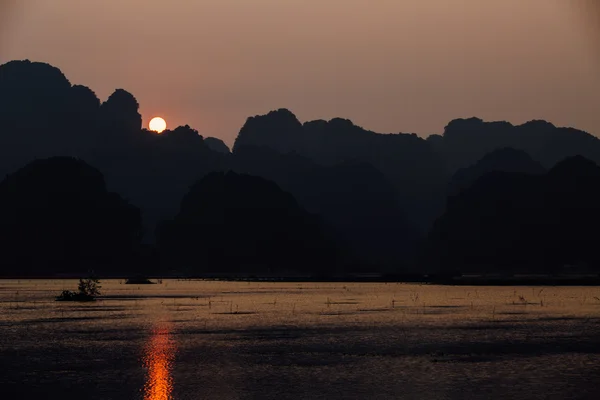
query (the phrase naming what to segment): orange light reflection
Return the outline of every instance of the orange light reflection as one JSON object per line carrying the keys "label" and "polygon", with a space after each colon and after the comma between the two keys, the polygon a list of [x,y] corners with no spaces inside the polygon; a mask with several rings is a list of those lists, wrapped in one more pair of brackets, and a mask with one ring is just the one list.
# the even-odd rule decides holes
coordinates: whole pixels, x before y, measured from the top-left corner
{"label": "orange light reflection", "polygon": [[165,326],[153,330],[152,336],[147,346],[144,359],[144,363],[147,369],[147,378],[144,390],[144,400],[172,400],[173,380],[171,376],[171,371],[174,358],[175,348],[170,336],[170,329]]}

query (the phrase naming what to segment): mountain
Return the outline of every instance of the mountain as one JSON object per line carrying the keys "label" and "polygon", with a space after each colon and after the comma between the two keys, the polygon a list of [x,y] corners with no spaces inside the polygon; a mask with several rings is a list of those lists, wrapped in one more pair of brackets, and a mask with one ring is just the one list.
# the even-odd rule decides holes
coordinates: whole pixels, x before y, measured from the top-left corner
{"label": "mountain", "polygon": [[495,150],[508,147],[526,152],[546,168],[550,168],[565,157],[580,155],[600,163],[600,139],[586,132],[571,128],[560,128],[546,121],[534,120],[521,125],[513,125],[508,122],[485,122],[478,118],[454,119],[447,125],[441,138],[435,137],[429,140],[446,162],[447,168],[451,171],[473,164],[486,154]]}
{"label": "mountain", "polygon": [[207,146],[210,149],[215,152],[217,152],[225,154],[230,154],[231,152],[228,146],[220,139],[212,137],[206,137],[208,138],[204,138],[204,142]]}
{"label": "mountain", "polygon": [[131,268],[131,262],[135,258],[141,233],[141,219],[140,210],[126,201],[117,194],[107,191],[104,178],[98,170],[78,159],[67,157],[54,157],[34,161],[6,177],[0,184],[0,251],[2,258],[0,273],[8,275],[48,275],[58,272],[68,273],[79,272],[86,273],[90,268],[100,272],[113,272],[124,266]]}
{"label": "mountain", "polygon": [[[412,267],[423,239],[427,235],[425,247],[442,249],[435,255],[441,259],[464,256],[460,241],[451,246],[453,257],[444,254],[444,239],[449,231],[456,231],[447,244],[464,235],[466,240],[481,244],[471,256],[480,258],[499,250],[512,258],[498,258],[497,263],[513,264],[518,241],[506,239],[516,235],[519,218],[546,227],[542,233],[529,226],[520,227],[521,231],[551,240],[544,235],[556,226],[565,226],[551,199],[565,199],[561,206],[569,207],[567,190],[569,179],[582,180],[577,174],[594,170],[580,165],[576,172],[562,173],[567,167],[553,168],[559,161],[579,156],[596,163],[600,162],[600,140],[589,133],[536,120],[518,126],[507,122],[486,122],[477,118],[451,120],[441,135],[432,135],[425,139],[413,134],[372,132],[342,118],[301,122],[290,110],[282,109],[249,118],[241,128],[231,152],[219,138],[205,138],[187,124],[159,134],[143,129],[137,98],[123,88],[118,88],[103,102],[86,86],[72,84],[59,69],[48,64],[24,60],[0,64],[0,176],[14,173],[35,160],[64,156],[74,158],[102,172],[107,192],[118,193],[124,201],[140,208],[143,237],[148,244],[154,241],[155,228],[162,220],[173,221],[178,213],[181,200],[194,184],[209,174],[231,171],[269,180],[295,198],[299,207],[317,218],[327,236],[355,262],[353,269],[391,271]],[[480,241],[473,233],[487,224],[508,236],[494,236],[498,241]],[[530,251],[519,249],[528,264],[540,264]],[[559,186],[557,171],[567,177]],[[546,219],[538,208],[557,220]],[[569,187],[578,194],[581,187]],[[470,204],[470,211],[460,204]],[[240,208],[243,203],[230,204]]]}
{"label": "mountain", "polygon": [[327,121],[312,121],[301,124],[292,112],[286,109],[280,109],[261,116],[249,118],[240,131],[235,143],[233,152],[242,147],[266,147],[282,154],[292,153],[305,157],[318,165],[329,166],[347,162],[358,162],[372,165],[379,170],[394,187],[398,206],[406,211],[413,225],[425,230],[431,220],[441,212],[446,183],[448,178],[441,159],[427,141],[413,134],[378,134],[364,129],[345,119],[337,118]]}
{"label": "mountain", "polygon": [[584,265],[600,271],[600,256],[596,250],[600,237],[597,227],[600,222],[600,167],[594,162],[579,156],[566,158],[544,174],[529,174],[518,172],[490,172],[477,179],[474,184],[448,199],[447,210],[435,223],[427,238],[422,255],[422,264],[425,269],[436,271],[452,269],[467,272],[556,272],[565,265]]}
{"label": "mountain", "polygon": [[517,172],[529,174],[543,174],[546,170],[542,165],[535,161],[524,151],[512,149],[507,147],[490,152],[471,166],[457,170],[450,182],[449,187],[449,195],[456,194],[462,190],[469,187],[480,177],[487,173],[496,171],[507,172]]}
{"label": "mountain", "polygon": [[198,132],[186,125],[160,135],[143,129],[138,101],[132,94],[123,89],[117,89],[102,103],[91,90],[84,86],[72,85],[59,69],[48,64],[25,60],[10,62],[0,66],[0,146],[0,176],[13,172],[35,159],[57,156],[71,156],[79,158],[103,171],[109,190],[119,193],[141,208],[145,226],[146,240],[152,240],[154,227],[159,220],[175,215],[180,199],[194,182],[207,173],[226,168],[226,155],[210,149]]}
{"label": "mountain", "polygon": [[189,273],[210,272],[282,273],[291,271],[322,274],[327,271],[334,272],[337,262],[335,246],[323,233],[318,219],[301,208],[291,194],[280,189],[275,183],[261,178],[229,171],[210,173],[193,185],[182,201],[180,210],[173,220],[167,221],[159,227],[158,245],[169,266],[186,268]]}
{"label": "mountain", "polygon": [[248,147],[237,147],[234,153],[233,168],[237,171],[262,177],[274,181],[283,189],[291,193],[306,210],[320,216],[339,243],[364,265],[370,265],[374,268],[396,269],[411,263],[414,258],[414,247],[419,238],[419,232],[410,222],[398,204],[394,188],[379,170],[367,163],[357,161],[325,166],[320,165],[305,157],[294,153],[282,154],[266,147]]}

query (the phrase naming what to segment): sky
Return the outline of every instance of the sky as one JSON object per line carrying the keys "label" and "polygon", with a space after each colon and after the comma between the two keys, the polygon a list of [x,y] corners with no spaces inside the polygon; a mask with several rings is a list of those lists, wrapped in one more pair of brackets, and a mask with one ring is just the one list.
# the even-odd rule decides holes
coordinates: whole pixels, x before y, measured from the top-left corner
{"label": "sky", "polygon": [[488,120],[506,120],[517,123],[543,118],[561,126],[572,126],[600,136],[600,1],[591,0],[131,0],[0,0],[0,64],[15,59],[48,62],[60,68],[73,84],[87,85],[104,101],[117,87],[129,90],[139,101],[145,125],[154,116],[163,116],[171,128],[187,123],[205,136],[220,137],[230,146],[247,117],[287,107],[302,121],[343,117],[373,131],[417,133],[422,136],[441,132],[451,119],[476,116]]}

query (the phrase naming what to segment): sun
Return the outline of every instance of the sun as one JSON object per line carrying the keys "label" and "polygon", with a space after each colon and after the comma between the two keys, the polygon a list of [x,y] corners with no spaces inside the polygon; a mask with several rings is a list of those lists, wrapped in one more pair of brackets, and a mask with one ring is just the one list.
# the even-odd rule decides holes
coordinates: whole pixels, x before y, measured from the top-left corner
{"label": "sun", "polygon": [[158,133],[162,133],[167,127],[166,121],[163,118],[159,117],[153,117],[149,123],[149,129]]}

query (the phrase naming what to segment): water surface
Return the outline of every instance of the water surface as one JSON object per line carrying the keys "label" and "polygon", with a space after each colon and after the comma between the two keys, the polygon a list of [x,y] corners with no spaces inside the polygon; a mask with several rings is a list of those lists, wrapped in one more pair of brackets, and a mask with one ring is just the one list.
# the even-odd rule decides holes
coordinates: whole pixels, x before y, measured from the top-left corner
{"label": "water surface", "polygon": [[76,280],[1,280],[0,289],[0,384],[9,398],[80,399],[330,399],[334,398],[409,399],[515,398],[520,399],[600,399],[600,287],[461,287],[408,284],[218,282],[166,280],[156,285],[127,285],[118,280],[102,281],[102,298],[92,303],[56,303],[53,298],[64,289],[76,289]]}

